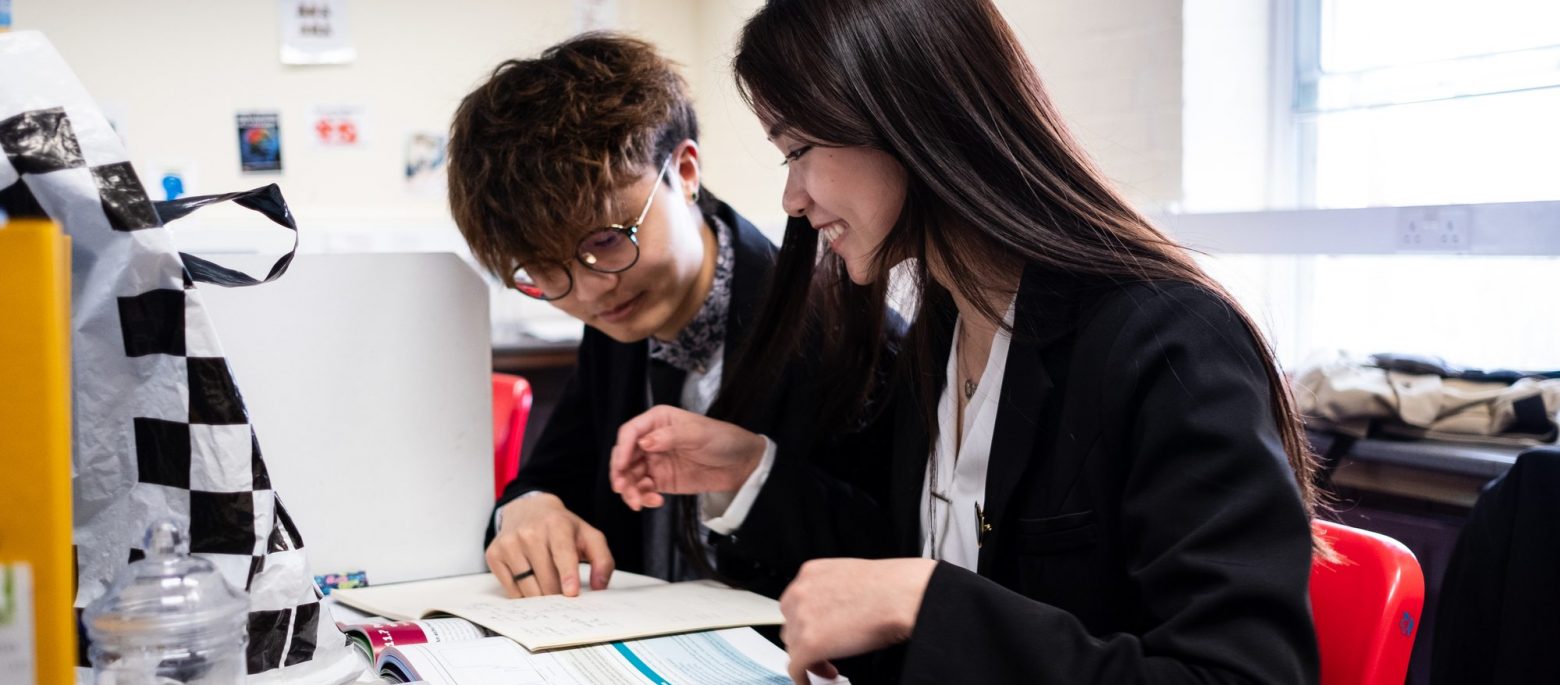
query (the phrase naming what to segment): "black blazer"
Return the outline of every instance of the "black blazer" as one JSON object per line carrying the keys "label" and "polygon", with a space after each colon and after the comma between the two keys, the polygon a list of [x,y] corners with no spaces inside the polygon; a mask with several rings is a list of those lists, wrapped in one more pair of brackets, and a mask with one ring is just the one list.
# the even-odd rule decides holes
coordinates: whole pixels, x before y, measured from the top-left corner
{"label": "black blazer", "polygon": [[[1021,282],[991,449],[984,510],[992,528],[981,545],[977,574],[943,562],[933,571],[910,642],[881,654],[873,680],[919,683],[1316,682],[1319,662],[1307,595],[1311,554],[1309,526],[1270,411],[1268,385],[1255,342],[1229,307],[1207,291],[1187,284],[1086,285],[1044,277],[1031,268]],[[890,537],[893,555],[920,555],[920,496],[929,454],[928,430],[910,387],[896,392],[895,433],[887,515],[861,516],[859,503],[826,531],[863,524],[852,543],[872,557],[884,553],[876,538]],[[950,315],[918,324],[934,326],[933,392],[940,392],[955,319]],[[741,532],[778,528],[775,509],[756,506]]]}
{"label": "black blazer", "polygon": [[1459,534],[1438,596],[1429,682],[1434,685],[1544,683],[1560,682],[1560,664],[1550,652],[1555,642],[1554,618],[1560,609],[1560,533],[1560,448],[1544,447],[1526,450],[1517,459],[1514,466],[1480,496],[1467,522]]}
{"label": "black blazer", "polygon": [[[622,343],[587,325],[578,350],[578,363],[536,445],[523,457],[520,470],[495,503],[495,510],[527,491],[542,490],[558,495],[570,510],[604,533],[618,569],[644,572],[644,514],[631,511],[610,487],[608,470],[611,450],[621,425],[651,407],[646,392],[649,369],[648,342]],[[836,437],[815,435],[818,380],[803,363],[790,364],[776,387],[745,390],[765,395],[757,418],[744,422],[744,427],[772,438],[778,446],[775,469],[783,473],[795,468],[821,471],[833,482],[856,482],[856,474],[869,471],[838,457],[862,451],[860,440],[873,441],[868,453],[887,453],[886,433],[862,433]],[[734,266],[723,359],[727,375],[722,380],[722,387],[742,381],[729,376],[771,276],[778,249],[758,229],[722,202],[716,214],[733,230]],[[717,568],[728,580],[776,597],[793,576],[801,560],[752,553],[723,536],[713,536],[717,551]],[[489,544],[496,533],[490,518],[484,544]],[[881,474],[881,465],[869,470]]]}

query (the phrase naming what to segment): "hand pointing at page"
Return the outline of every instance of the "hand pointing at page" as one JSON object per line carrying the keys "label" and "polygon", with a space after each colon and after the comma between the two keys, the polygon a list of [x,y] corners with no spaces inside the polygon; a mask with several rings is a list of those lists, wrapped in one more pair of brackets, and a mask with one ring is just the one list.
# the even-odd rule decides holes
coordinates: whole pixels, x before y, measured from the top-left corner
{"label": "hand pointing at page", "polygon": [[578,566],[582,561],[590,564],[589,586],[593,591],[606,588],[616,565],[604,535],[566,507],[558,497],[549,493],[536,492],[515,499],[502,506],[496,536],[486,550],[486,562],[508,597],[530,597],[553,594],[577,596],[583,588]]}
{"label": "hand pointing at page", "polygon": [[710,492],[730,492],[738,490],[764,457],[767,444],[763,437],[734,425],[670,406],[657,406],[625,423],[621,428],[611,454],[610,479],[613,490],[621,495],[626,505],[637,511],[645,507],[660,507],[664,501],[662,494],[692,494]]}

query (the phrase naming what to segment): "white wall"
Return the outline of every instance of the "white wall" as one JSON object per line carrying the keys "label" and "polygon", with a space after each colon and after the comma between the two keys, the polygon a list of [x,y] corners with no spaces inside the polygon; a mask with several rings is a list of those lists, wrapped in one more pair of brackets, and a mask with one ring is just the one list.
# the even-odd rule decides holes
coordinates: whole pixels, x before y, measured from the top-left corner
{"label": "white wall", "polygon": [[[462,250],[441,188],[422,193],[407,187],[402,173],[404,137],[414,130],[446,131],[458,101],[504,58],[531,56],[576,31],[573,4],[562,0],[499,1],[495,0],[349,0],[349,28],[358,58],[349,65],[297,67],[279,63],[278,8],[274,0],[16,0],[13,28],[43,30],[111,117],[120,119],[132,159],[155,197],[161,197],[156,170],[164,163],[185,166],[191,194],[223,192],[279,182],[299,222],[304,251]],[[620,27],[655,42],[672,60],[696,64],[703,53],[693,0],[618,0]],[[281,230],[264,229],[242,210],[214,206],[174,225],[181,248],[191,251],[241,249],[284,251],[291,237]],[[248,108],[277,110],[281,113],[283,173],[241,174],[233,113]],[[366,108],[365,144],[359,150],[317,149],[310,142],[309,120],[316,105],[359,105]],[[561,318],[553,308],[495,288],[494,321]],[[702,74],[688,74],[696,90]]]}
{"label": "white wall", "polygon": [[694,63],[688,64],[688,74],[697,81],[697,106],[701,122],[706,180],[712,190],[767,231],[777,242],[783,233],[784,215],[779,201],[786,174],[779,164],[780,156],[768,142],[761,126],[739,97],[731,73],[731,65],[740,31],[747,18],[762,6],[761,0],[697,0],[698,30],[703,52]]}
{"label": "white wall", "polygon": [[[408,193],[399,175],[404,137],[414,129],[444,130],[459,98],[503,58],[530,55],[572,33],[572,4],[563,0],[448,0],[434,4],[409,0],[355,0],[348,6],[358,61],[346,66],[290,67],[278,63],[275,2],[223,0],[15,0],[16,29],[43,29],[101,103],[122,113],[132,154],[149,175],[155,162],[194,162],[196,192],[238,189],[273,180],[280,182],[303,222],[437,224],[448,219],[442,196]],[[1178,199],[1180,190],[1181,3],[1161,0],[999,0],[998,4],[1019,33],[1058,104],[1101,165],[1137,200],[1160,206]],[[762,4],[757,0],[619,0],[620,27],[653,41],[687,70],[705,127],[706,162],[712,187],[752,215],[779,220],[778,196],[783,177],[757,123],[736,96],[728,71],[732,48],[742,21]],[[282,111],[285,171],[278,175],[239,174],[232,113],[242,108],[272,108]],[[337,104],[367,106],[369,142],[360,150],[317,150],[309,144],[307,127],[311,106]]]}
{"label": "white wall", "polygon": [[[432,3],[409,0],[354,0],[349,4],[350,30],[359,57],[350,65],[297,67],[278,63],[277,3],[266,0],[135,0],[16,0],[15,29],[42,29],[109,113],[122,112],[130,151],[145,178],[157,161],[195,162],[194,192],[227,191],[277,180],[303,222],[365,221],[427,225],[448,221],[443,193],[415,195],[404,187],[401,168],[405,135],[416,129],[446,130],[457,101],[504,58],[530,55],[573,32],[571,4],[559,1],[513,2],[450,0]],[[700,53],[695,41],[693,3],[650,0],[620,0],[622,24],[656,42],[676,60],[688,62]],[[239,174],[233,114],[246,107],[281,111],[284,171],[279,174]],[[367,108],[366,144],[357,150],[315,149],[310,143],[308,120],[314,105],[361,105]]]}
{"label": "white wall", "polygon": [[1273,14],[1286,8],[1275,8],[1272,1],[1234,0],[1186,0],[1184,4],[1184,30],[1183,187],[1182,210],[1199,212],[1256,210],[1285,205],[1272,173],[1277,162],[1274,158],[1275,71],[1273,57]]}
{"label": "white wall", "polygon": [[1169,206],[1181,197],[1182,2],[1170,0],[996,0],[999,7],[1015,27],[1056,104],[1085,147],[1109,177],[1121,186],[1127,197],[1151,212]]}
{"label": "white wall", "polygon": [[[995,0],[998,7],[1013,26],[1055,102],[1086,149],[1129,197],[1151,211],[1167,207],[1181,197],[1181,141],[1182,27],[1180,2],[1159,0]],[[707,51],[700,63],[700,113],[705,123],[712,187],[762,224],[780,226],[779,193],[785,179],[776,154],[764,139],[761,128],[737,98],[729,73],[730,54],[744,19],[763,4],[760,0],[701,0],[700,9],[702,43]]]}
{"label": "white wall", "polygon": [[[132,156],[148,186],[162,163],[192,164],[191,193],[220,192],[279,182],[301,224],[305,251],[458,248],[442,192],[416,194],[404,185],[401,169],[405,135],[414,130],[445,130],[458,100],[504,58],[533,55],[574,32],[573,4],[565,0],[446,0],[436,3],[407,0],[350,0],[350,29],[359,58],[345,66],[291,67],[278,63],[277,6],[272,0],[14,0],[15,29],[42,29],[110,114],[121,116]],[[1135,200],[1153,210],[1175,203],[1181,193],[1181,2],[1158,0],[996,0],[1032,56],[1058,107],[1104,170]],[[710,187],[778,238],[784,220],[778,201],[785,176],[758,123],[736,95],[728,67],[741,23],[762,4],[761,0],[619,0],[619,27],[653,42],[685,68],[702,119],[705,167]],[[240,174],[233,114],[245,108],[270,108],[282,112],[284,172],[278,174]],[[236,211],[217,209],[181,222],[180,243],[190,249],[232,243],[231,233],[264,249],[284,249],[287,235],[238,230],[248,220]],[[315,105],[360,105],[367,108],[367,143],[359,150],[314,149],[309,141],[308,120]],[[552,316],[551,308],[497,293],[495,319]]]}

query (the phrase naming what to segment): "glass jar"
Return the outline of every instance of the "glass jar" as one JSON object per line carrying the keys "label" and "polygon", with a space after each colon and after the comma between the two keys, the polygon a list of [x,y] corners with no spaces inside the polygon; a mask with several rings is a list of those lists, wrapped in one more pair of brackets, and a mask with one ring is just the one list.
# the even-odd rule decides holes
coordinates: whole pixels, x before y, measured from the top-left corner
{"label": "glass jar", "polygon": [[97,685],[234,685],[242,683],[246,674],[248,597],[232,589],[210,561],[188,555],[188,542],[179,525],[165,519],[149,526],[145,541],[146,556],[122,569],[109,591],[90,604],[84,612],[84,622],[92,643],[89,653]]}

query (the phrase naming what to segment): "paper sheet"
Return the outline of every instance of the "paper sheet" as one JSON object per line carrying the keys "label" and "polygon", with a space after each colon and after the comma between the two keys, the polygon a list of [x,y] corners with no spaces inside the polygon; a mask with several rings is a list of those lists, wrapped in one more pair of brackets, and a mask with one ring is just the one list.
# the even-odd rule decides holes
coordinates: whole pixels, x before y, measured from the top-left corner
{"label": "paper sheet", "polygon": [[[367,613],[401,621],[418,620],[446,605],[506,599],[498,582],[490,573],[470,575],[352,589],[338,589],[329,596],[339,603]],[[609,583],[610,590],[665,584],[663,580],[618,570],[613,574]],[[579,571],[582,579],[589,579],[589,565],[582,564]],[[591,592],[586,584],[582,592]]]}
{"label": "paper sheet", "polygon": [[779,624],[784,620],[776,601],[751,592],[730,588],[712,581],[694,581],[588,593],[572,598],[557,595],[517,600],[479,600],[461,605],[438,605],[437,609],[468,619],[533,651],[555,649],[652,636],[743,626]]}

